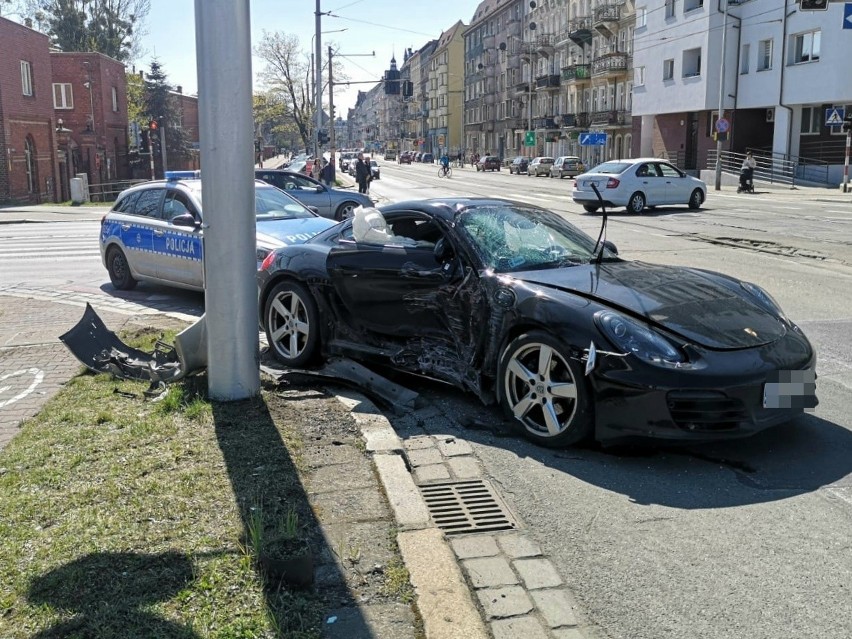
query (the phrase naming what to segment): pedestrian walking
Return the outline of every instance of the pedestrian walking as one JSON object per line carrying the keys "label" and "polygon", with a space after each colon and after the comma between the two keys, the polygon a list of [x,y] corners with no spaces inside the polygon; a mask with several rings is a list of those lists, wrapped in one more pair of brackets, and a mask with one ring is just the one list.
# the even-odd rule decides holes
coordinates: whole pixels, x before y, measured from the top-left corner
{"label": "pedestrian walking", "polygon": [[368,186],[371,170],[368,164],[364,160],[363,153],[358,153],[355,169],[355,177],[359,187],[359,193],[368,194]]}
{"label": "pedestrian walking", "polygon": [[335,167],[333,161],[326,161],[324,158],[323,162],[323,166],[320,172],[320,179],[326,186],[330,188],[334,185],[335,179]]}

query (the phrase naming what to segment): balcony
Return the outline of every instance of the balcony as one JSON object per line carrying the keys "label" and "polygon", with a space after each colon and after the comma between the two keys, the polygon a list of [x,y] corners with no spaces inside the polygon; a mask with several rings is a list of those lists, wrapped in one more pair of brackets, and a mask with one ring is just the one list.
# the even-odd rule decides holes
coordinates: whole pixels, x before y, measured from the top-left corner
{"label": "balcony", "polygon": [[575,121],[573,127],[578,128],[585,129],[589,127],[591,122],[590,114],[587,112],[583,112],[575,114]]}
{"label": "balcony", "polygon": [[519,44],[518,51],[520,54],[521,59],[529,63],[537,52],[537,47],[535,42],[521,42]]}
{"label": "balcony", "polygon": [[544,34],[537,36],[535,43],[536,51],[543,57],[550,58],[554,51],[556,37],[551,34]]}
{"label": "balcony", "polygon": [[591,126],[624,126],[627,120],[627,115],[626,111],[620,110],[606,110],[593,112],[591,116]]}
{"label": "balcony", "polygon": [[590,17],[572,19],[568,24],[567,35],[568,39],[577,45],[582,47],[591,44],[593,36],[592,31],[592,21]]}
{"label": "balcony", "polygon": [[594,20],[593,25],[595,30],[605,37],[609,38],[618,36],[618,23],[620,19],[620,6],[613,4],[608,4],[596,8],[594,12]]}
{"label": "balcony", "polygon": [[529,82],[524,81],[516,84],[512,86],[512,90],[515,95],[520,95],[528,93],[530,91],[530,87]]}
{"label": "balcony", "polygon": [[536,77],[535,84],[536,91],[542,89],[547,90],[558,89],[560,85],[561,77],[559,74],[549,74]]}
{"label": "balcony", "polygon": [[522,30],[522,22],[520,19],[516,19],[512,18],[506,24],[504,28],[504,32],[507,38],[510,36],[520,37]]}
{"label": "balcony", "polygon": [[555,118],[552,116],[547,116],[545,117],[533,118],[532,123],[534,129],[556,129],[558,128],[555,122]]}
{"label": "balcony", "polygon": [[625,73],[628,68],[628,55],[625,53],[617,52],[602,55],[594,59],[592,63],[592,75],[596,76]]}
{"label": "balcony", "polygon": [[556,124],[559,126],[571,128],[576,126],[576,114],[565,113],[567,114],[557,115],[554,119]]}
{"label": "balcony", "polygon": [[587,80],[591,79],[591,68],[589,64],[574,64],[562,68],[562,80],[566,82],[571,82]]}
{"label": "balcony", "polygon": [[494,34],[491,34],[483,36],[482,41],[482,46],[487,49],[494,48],[495,44],[495,38]]}

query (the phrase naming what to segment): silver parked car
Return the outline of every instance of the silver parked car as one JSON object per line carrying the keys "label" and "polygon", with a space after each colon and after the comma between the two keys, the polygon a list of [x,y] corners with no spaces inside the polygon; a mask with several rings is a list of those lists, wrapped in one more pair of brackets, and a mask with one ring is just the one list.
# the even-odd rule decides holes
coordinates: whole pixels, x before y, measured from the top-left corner
{"label": "silver parked car", "polygon": [[550,170],[554,163],[554,158],[551,157],[540,156],[533,158],[528,167],[528,175],[537,177],[542,175],[549,176],[550,174]]}
{"label": "silver parked car", "polygon": [[320,215],[331,219],[340,220],[350,217],[357,206],[373,207],[374,203],[368,196],[350,190],[331,188],[312,178],[302,174],[284,170],[255,169],[255,178],[262,180],[286,192],[306,206],[312,208]]}
{"label": "silver parked car", "polygon": [[555,161],[550,170],[550,177],[559,177],[560,179],[566,176],[572,178],[584,172],[585,168],[579,157],[573,156],[561,156]]}

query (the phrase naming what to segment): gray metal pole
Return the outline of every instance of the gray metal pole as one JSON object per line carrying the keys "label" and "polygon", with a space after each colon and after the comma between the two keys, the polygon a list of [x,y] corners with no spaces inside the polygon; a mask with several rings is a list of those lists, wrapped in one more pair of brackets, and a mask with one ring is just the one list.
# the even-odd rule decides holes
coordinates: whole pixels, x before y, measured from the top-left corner
{"label": "gray metal pole", "polygon": [[204,211],[204,252],[209,396],[217,400],[237,400],[256,396],[260,389],[257,308],[255,208],[254,195],[251,43],[249,0],[195,0],[197,70],[199,89],[199,113]]}
{"label": "gray metal pole", "polygon": [[159,125],[160,141],[161,153],[162,169],[164,177],[167,170],[167,154],[165,134],[164,118],[161,117]]}
{"label": "gray metal pole", "polygon": [[[721,63],[719,85],[719,94],[718,117],[717,122],[724,117],[724,88],[726,68],[726,37],[727,31],[728,1],[724,0],[725,4],[721,49]],[[721,190],[722,158],[722,142],[717,128],[716,160],[715,169],[715,191]]]}
{"label": "gray metal pole", "polygon": [[322,124],[322,62],[321,39],[321,0],[316,0],[315,21],[315,36],[316,40],[315,47],[315,77],[316,97],[315,108],[316,112],[314,138],[314,150],[315,166],[320,158],[320,153],[318,137]]}
{"label": "gray metal pole", "polygon": [[843,192],[848,193],[849,175],[850,153],[852,150],[852,130],[847,132],[846,138],[843,183]]}

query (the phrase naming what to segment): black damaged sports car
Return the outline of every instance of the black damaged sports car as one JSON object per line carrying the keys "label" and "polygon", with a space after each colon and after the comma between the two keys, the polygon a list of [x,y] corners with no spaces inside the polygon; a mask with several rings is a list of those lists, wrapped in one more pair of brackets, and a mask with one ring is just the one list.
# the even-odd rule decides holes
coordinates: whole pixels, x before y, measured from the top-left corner
{"label": "black damaged sports car", "polygon": [[606,443],[637,437],[697,441],[744,436],[789,420],[815,404],[815,352],[798,326],[788,319],[770,295],[756,285],[706,270],[655,265],[620,259],[611,243],[597,242],[559,216],[541,208],[505,200],[452,198],[398,203],[377,209],[359,209],[354,217],[319,234],[306,243],[277,249],[266,258],[259,272],[259,312],[273,355],[285,365],[300,368],[315,358],[342,355],[440,379],[477,394],[485,403],[499,401],[531,440],[547,446],[568,446],[593,436]]}

